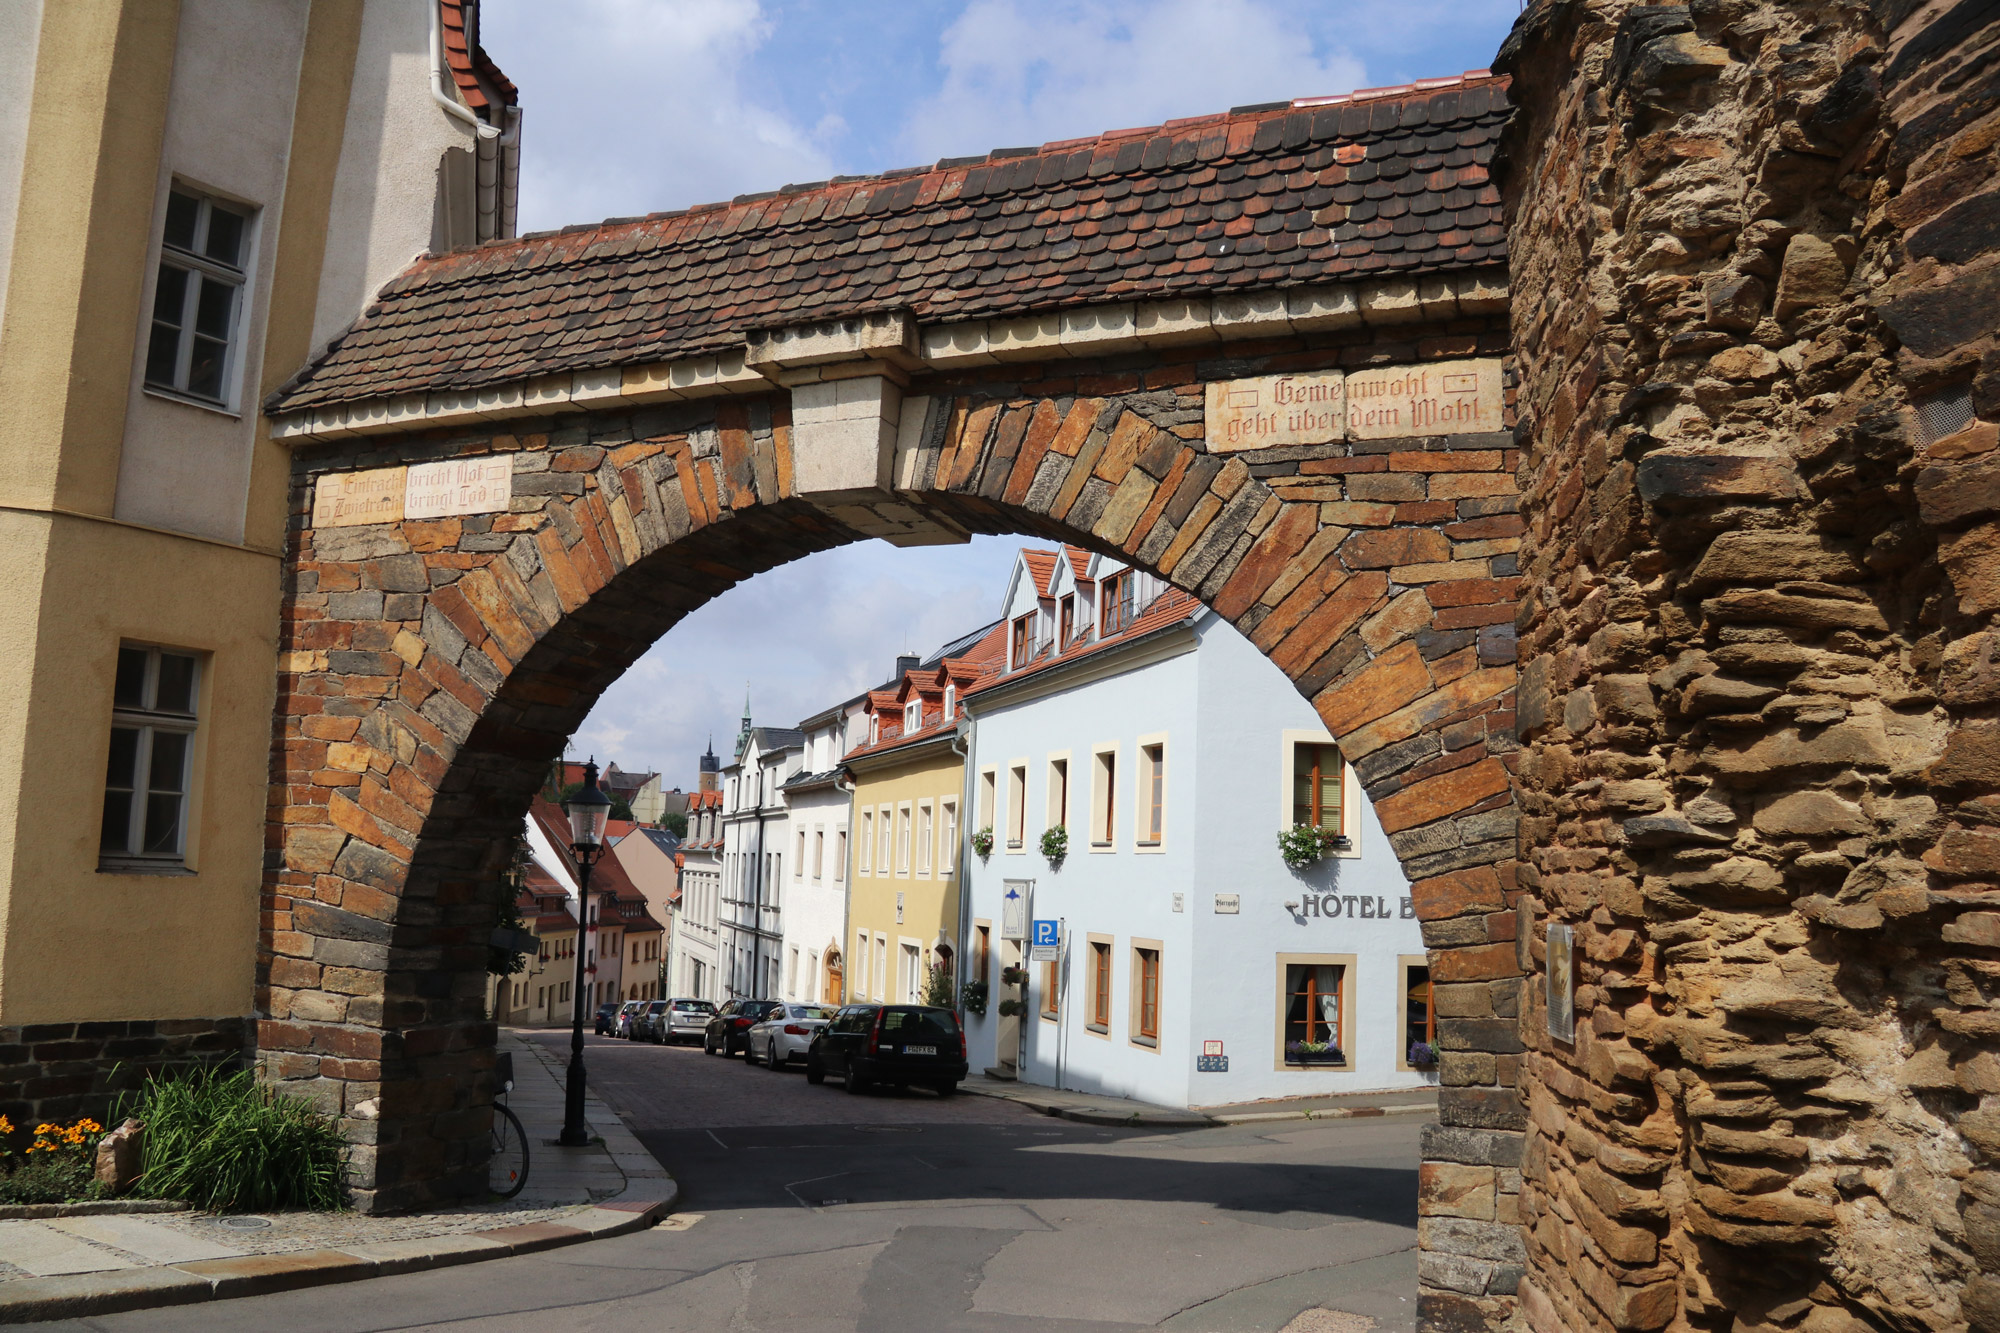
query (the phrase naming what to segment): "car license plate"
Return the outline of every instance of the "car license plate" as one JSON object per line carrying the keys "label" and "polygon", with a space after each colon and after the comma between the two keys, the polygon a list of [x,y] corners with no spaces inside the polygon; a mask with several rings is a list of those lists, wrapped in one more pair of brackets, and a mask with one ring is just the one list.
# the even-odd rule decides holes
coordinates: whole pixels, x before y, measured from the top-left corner
{"label": "car license plate", "polygon": [[937,1048],[933,1045],[906,1045],[903,1052],[907,1055],[915,1055],[934,1056],[937,1052]]}

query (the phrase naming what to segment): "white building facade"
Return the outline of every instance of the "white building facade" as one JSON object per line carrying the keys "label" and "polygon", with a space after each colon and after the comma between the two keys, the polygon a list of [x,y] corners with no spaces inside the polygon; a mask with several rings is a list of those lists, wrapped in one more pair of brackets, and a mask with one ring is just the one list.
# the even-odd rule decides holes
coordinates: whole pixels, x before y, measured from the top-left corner
{"label": "white building facade", "polygon": [[722,995],[720,958],[720,918],[722,895],[722,794],[718,791],[699,791],[689,797],[688,832],[677,853],[679,881],[670,928],[669,988],[672,996],[720,1001]]}
{"label": "white building facade", "polygon": [[783,999],[840,1004],[845,994],[846,958],[840,943],[845,937],[849,860],[849,822],[852,794],[841,767],[853,718],[859,715],[864,698],[856,698],[803,721],[798,729],[803,738],[800,769],[781,786],[790,838],[782,918]]}
{"label": "white building facade", "polygon": [[801,770],[804,737],[796,729],[749,727],[746,719],[735,762],[722,769],[723,882],[718,948],[724,998],[771,998],[783,994],[783,925],[790,825],[782,787]]}
{"label": "white building facade", "polygon": [[[1178,1106],[1422,1087],[1432,1082],[1430,976],[1406,880],[1380,826],[1313,709],[1255,647],[1191,596],[1101,556],[1023,551],[1007,594],[1009,669],[968,697],[974,830],[992,830],[990,854],[969,853],[971,889],[965,953],[970,979],[989,981],[987,1014],[967,1017],[972,1067],[1012,1067],[1021,1080]],[[1062,962],[1027,962],[1025,987],[1003,985],[1001,968],[1023,960],[1005,932],[1009,890],[1063,926]],[[1323,858],[1294,871],[1279,852],[1278,835],[1298,822],[1326,829]],[[1057,860],[1045,855],[1044,831],[1064,827],[1068,850]],[[998,1012],[1009,997],[1025,1004],[1018,1017]]]}

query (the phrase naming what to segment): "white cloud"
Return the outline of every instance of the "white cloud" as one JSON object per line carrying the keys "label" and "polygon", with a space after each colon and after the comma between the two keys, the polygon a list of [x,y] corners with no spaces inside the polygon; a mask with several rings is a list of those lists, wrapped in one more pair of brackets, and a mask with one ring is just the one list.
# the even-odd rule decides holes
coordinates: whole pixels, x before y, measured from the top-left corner
{"label": "white cloud", "polygon": [[616,758],[622,768],[656,768],[669,786],[694,787],[697,758],[712,733],[719,755],[728,761],[747,685],[756,725],[788,727],[888,679],[899,651],[925,654],[996,617],[1013,555],[1020,546],[1047,544],[1008,537],[974,539],[969,545],[900,550],[875,541],[825,552],[757,576],[695,611],[659,641],[605,693],[573,739],[570,755]]}
{"label": "white cloud", "polygon": [[482,8],[482,43],[523,91],[523,167],[518,229],[527,231],[712,202],[790,182],[826,178],[833,170],[826,147],[838,124],[801,127],[759,96],[744,68],[770,34],[770,23],[754,0],[489,0]]}
{"label": "white cloud", "polygon": [[1351,90],[1366,83],[1363,63],[1341,50],[1315,55],[1313,40],[1297,19],[1296,9],[1264,0],[1119,0],[1090,4],[1079,0],[972,0],[942,37],[940,60],[945,75],[938,93],[912,110],[905,135],[913,160],[969,154],[1005,146],[1021,146],[1220,111],[1236,105]]}

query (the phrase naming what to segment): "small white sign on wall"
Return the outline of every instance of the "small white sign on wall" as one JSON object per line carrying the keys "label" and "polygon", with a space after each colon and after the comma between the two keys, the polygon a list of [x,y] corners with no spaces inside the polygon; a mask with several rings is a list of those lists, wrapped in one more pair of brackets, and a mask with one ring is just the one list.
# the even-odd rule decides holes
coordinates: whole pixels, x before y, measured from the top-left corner
{"label": "small white sign on wall", "polygon": [[1546,988],[1547,1030],[1552,1037],[1566,1043],[1573,1043],[1575,1036],[1575,969],[1572,928],[1567,924],[1551,923],[1547,926],[1546,943]]}
{"label": "small white sign on wall", "polygon": [[512,454],[495,457],[450,460],[409,466],[404,508],[407,519],[428,519],[507,510],[511,501]]}
{"label": "small white sign on wall", "polygon": [[1240,894],[1223,894],[1217,893],[1214,897],[1214,912],[1218,914],[1240,914]]}

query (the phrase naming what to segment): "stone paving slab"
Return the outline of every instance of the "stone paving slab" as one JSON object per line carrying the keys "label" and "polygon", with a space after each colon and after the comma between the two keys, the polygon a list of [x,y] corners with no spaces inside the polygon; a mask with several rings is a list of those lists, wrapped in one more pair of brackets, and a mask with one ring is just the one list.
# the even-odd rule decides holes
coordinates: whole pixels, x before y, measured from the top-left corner
{"label": "stone paving slab", "polygon": [[672,1210],[679,1187],[611,1109],[592,1093],[585,1098],[593,1145],[572,1150],[552,1146],[563,1117],[562,1064],[530,1044],[503,1033],[502,1046],[515,1052],[516,1087],[509,1100],[530,1138],[530,1186],[517,1200],[416,1216],[368,1217],[351,1213],[275,1213],[265,1229],[220,1231],[217,1217],[185,1211],[0,1220],[0,1326],[282,1291],[523,1254],[648,1228]]}

